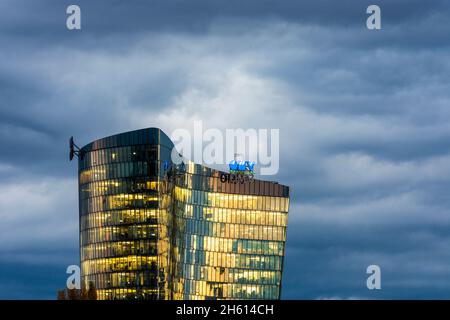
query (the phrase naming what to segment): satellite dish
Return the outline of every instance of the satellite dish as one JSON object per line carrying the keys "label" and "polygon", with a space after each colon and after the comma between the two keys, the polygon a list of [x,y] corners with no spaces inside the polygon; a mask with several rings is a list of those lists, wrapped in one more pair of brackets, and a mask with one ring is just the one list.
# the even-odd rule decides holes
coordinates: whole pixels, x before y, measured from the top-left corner
{"label": "satellite dish", "polygon": [[70,161],[72,161],[75,155],[80,156],[81,152],[79,148],[74,142],[73,136],[71,136],[69,140],[69,157]]}
{"label": "satellite dish", "polygon": [[74,142],[73,137],[74,136],[70,137],[69,143],[70,149],[69,157],[70,161],[72,161],[75,153],[74,146]]}

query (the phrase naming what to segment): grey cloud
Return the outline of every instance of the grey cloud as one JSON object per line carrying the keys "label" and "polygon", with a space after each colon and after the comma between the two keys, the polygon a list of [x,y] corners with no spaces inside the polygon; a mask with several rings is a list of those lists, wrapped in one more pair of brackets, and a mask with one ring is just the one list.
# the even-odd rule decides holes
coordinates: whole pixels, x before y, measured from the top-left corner
{"label": "grey cloud", "polygon": [[[281,169],[275,179],[292,187],[291,205],[283,294],[284,298],[320,298],[337,297],[386,298],[449,297],[446,247],[450,239],[448,215],[450,178],[448,169],[449,103],[448,25],[445,21],[450,9],[445,1],[380,1],[383,12],[383,31],[373,33],[366,30],[364,9],[369,2],[339,1],[296,1],[280,3],[273,1],[163,1],[159,2],[79,1],[83,11],[83,30],[77,34],[65,30],[65,11],[68,1],[45,1],[39,2],[1,1],[0,40],[2,47],[0,54],[0,174],[1,187],[0,213],[6,221],[3,226],[0,269],[12,278],[21,273],[29,275],[26,266],[46,262],[58,278],[43,273],[34,290],[0,277],[0,291],[16,286],[14,297],[50,297],[64,282],[65,266],[78,258],[76,164],[67,162],[67,138],[73,134],[80,145],[107,135],[140,127],[159,126],[168,133],[176,127],[190,126],[193,120],[201,119],[210,127],[281,128]],[[383,268],[383,291],[370,293],[365,287],[365,267],[378,262]],[[43,281],[53,281],[53,288],[36,289]],[[13,261],[22,266],[15,272],[7,261]]]}

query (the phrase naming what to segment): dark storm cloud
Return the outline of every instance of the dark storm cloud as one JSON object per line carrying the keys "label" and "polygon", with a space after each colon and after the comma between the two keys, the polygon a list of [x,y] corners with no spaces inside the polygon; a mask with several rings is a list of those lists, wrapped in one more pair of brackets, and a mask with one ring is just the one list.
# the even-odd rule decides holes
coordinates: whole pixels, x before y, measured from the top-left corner
{"label": "dark storm cloud", "polygon": [[[388,297],[393,298],[447,298],[448,285],[442,280],[449,276],[448,262],[449,256],[447,248],[449,244],[449,221],[439,226],[432,222],[419,226],[416,221],[405,220],[404,223],[391,223],[387,217],[380,226],[370,218],[363,222],[350,221],[344,224],[337,218],[330,217],[329,221],[309,221],[301,219],[302,233],[290,234],[289,238],[290,244],[285,264],[294,278],[285,282],[304,283],[303,287],[294,292],[295,288],[288,285],[286,295],[297,294],[304,297],[341,298],[386,298],[385,291],[389,292]],[[381,292],[371,292],[364,288],[365,267],[374,263],[380,265],[383,271],[383,282],[385,286]],[[306,263],[303,261],[317,261],[317,264]],[[316,228],[320,224],[320,233]],[[347,293],[342,295],[344,287]],[[376,211],[371,214],[376,217]]]}
{"label": "dark storm cloud", "polygon": [[[37,2],[30,2],[22,0],[17,1],[3,1],[0,7],[4,14],[0,27],[9,34],[28,37],[45,37],[43,40],[57,36],[61,37],[67,35],[63,24],[65,17],[60,15],[69,4],[77,4],[85,10],[84,21],[85,25],[91,27],[90,31],[95,35],[113,34],[120,33],[130,35],[130,33],[154,30],[161,30],[181,32],[203,32],[209,29],[212,22],[219,19],[247,20],[252,21],[269,21],[275,19],[284,21],[311,25],[355,27],[365,27],[360,18],[371,1],[340,0],[338,6],[334,0],[318,1],[297,1],[251,0],[245,1],[233,0],[207,1],[199,0],[153,1],[149,2],[137,0],[124,2],[119,0],[97,1],[80,0],[75,2],[66,0],[62,1],[52,0]],[[433,1],[432,5],[423,1],[416,0],[412,1],[402,0],[393,1],[383,0],[376,3],[384,8],[386,25],[406,25],[411,26],[422,21],[427,17],[437,14],[445,15],[449,10],[445,0]],[[402,33],[403,37],[410,38],[410,34]]]}
{"label": "dark storm cloud", "polygon": [[[42,299],[51,300],[56,299],[55,289],[64,288],[67,275],[65,265],[76,264],[76,260],[70,258],[66,258],[56,263],[51,262],[41,265],[27,262],[18,264],[16,260],[14,263],[2,263],[0,277],[0,299],[10,300],[13,299]],[[66,252],[55,251],[51,253],[54,256],[61,256]]]}
{"label": "dark storm cloud", "polygon": [[[0,1],[0,192],[0,213],[4,220],[0,234],[0,298],[53,298],[57,288],[64,286],[65,267],[78,261],[76,163],[67,163],[67,140],[73,134],[80,145],[104,136],[141,127],[157,126],[168,132],[200,118],[211,128],[280,128],[281,140],[280,172],[275,179],[291,187],[291,204],[283,292],[285,298],[449,298],[448,278],[449,206],[450,171],[449,166],[450,110],[449,81],[450,7],[446,1],[376,1],[382,8],[382,32],[369,32],[365,26],[365,9],[372,1],[41,1],[15,1]],[[383,291],[373,293],[365,288],[365,269],[370,263],[382,266]],[[65,28],[65,8],[74,2],[82,7],[82,31],[71,32]],[[237,111],[242,117],[229,117]]]}

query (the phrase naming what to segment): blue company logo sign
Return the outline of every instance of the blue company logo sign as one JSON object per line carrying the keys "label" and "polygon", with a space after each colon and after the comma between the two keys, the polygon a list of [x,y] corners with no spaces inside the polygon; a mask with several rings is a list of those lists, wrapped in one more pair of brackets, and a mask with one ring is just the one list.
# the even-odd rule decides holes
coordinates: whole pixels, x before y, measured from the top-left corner
{"label": "blue company logo sign", "polygon": [[240,161],[233,160],[229,164],[230,173],[222,173],[220,177],[222,183],[244,183],[249,181],[254,178],[254,169],[255,163],[250,161]]}
{"label": "blue company logo sign", "polygon": [[254,174],[254,167],[255,163],[250,161],[239,161],[233,160],[229,163],[230,173],[235,174]]}

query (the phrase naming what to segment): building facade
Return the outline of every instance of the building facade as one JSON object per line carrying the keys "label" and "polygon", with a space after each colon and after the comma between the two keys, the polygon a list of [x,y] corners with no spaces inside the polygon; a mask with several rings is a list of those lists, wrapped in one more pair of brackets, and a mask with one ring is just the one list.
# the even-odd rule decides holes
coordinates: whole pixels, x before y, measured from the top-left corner
{"label": "building facade", "polygon": [[160,129],[150,128],[120,134],[97,140],[81,148],[79,158],[80,252],[82,280],[95,282],[99,299],[280,299],[289,199],[289,188],[277,183],[254,179],[231,182],[226,173],[190,162],[176,166],[171,161],[171,152],[174,145]]}

